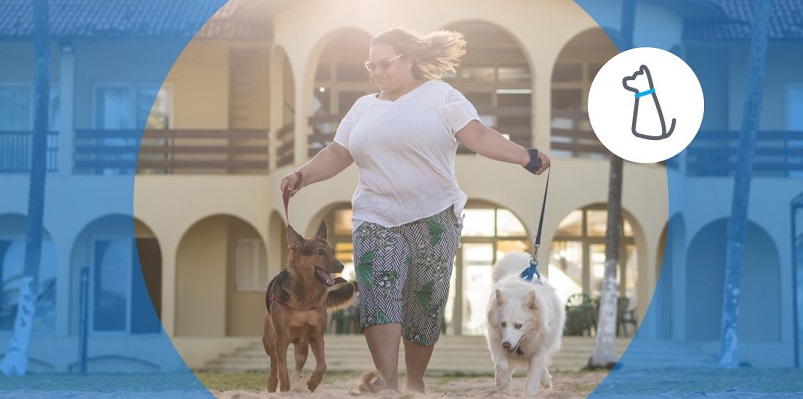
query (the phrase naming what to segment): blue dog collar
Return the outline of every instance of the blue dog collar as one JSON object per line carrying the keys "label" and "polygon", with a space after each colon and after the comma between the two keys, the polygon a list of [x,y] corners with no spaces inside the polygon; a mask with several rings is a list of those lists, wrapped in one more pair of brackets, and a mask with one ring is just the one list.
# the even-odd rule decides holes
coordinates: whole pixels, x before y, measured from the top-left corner
{"label": "blue dog collar", "polygon": [[653,87],[652,89],[642,92],[637,93],[635,94],[635,98],[639,98],[648,95],[652,94],[656,91],[655,90]]}

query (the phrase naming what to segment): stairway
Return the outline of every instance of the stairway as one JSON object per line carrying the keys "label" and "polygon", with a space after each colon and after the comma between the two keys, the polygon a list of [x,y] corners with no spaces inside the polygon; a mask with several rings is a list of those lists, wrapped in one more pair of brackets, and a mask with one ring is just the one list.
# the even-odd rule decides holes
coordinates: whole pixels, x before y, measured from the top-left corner
{"label": "stairway", "polygon": [[[428,373],[435,375],[440,374],[493,374],[494,369],[485,338],[481,336],[442,336],[437,344],[428,368]],[[360,335],[325,335],[327,370],[354,371],[367,371],[372,369],[372,361],[364,337]],[[269,358],[264,352],[260,341],[256,337],[253,344],[246,346],[207,362],[201,370],[205,371],[230,372],[267,371],[269,364]],[[586,366],[594,345],[594,338],[584,337],[563,337],[563,345],[561,351],[556,355],[551,364],[550,370],[574,371],[579,370]],[[630,338],[617,338],[617,351],[620,355],[630,342]],[[399,370],[404,371],[404,350],[402,344],[399,365]],[[314,368],[314,358],[310,352],[305,369]],[[292,366],[293,352],[291,348],[287,354]]]}

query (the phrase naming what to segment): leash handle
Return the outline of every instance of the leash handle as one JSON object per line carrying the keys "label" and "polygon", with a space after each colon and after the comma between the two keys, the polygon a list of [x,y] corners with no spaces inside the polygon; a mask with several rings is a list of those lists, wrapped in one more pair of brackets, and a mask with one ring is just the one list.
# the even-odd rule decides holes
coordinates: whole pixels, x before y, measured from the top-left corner
{"label": "leash handle", "polygon": [[294,172],[297,178],[296,182],[293,188],[287,187],[282,193],[283,202],[285,214],[286,221],[286,225],[289,225],[289,219],[288,208],[290,196],[291,192],[295,190],[300,189],[302,182],[303,178],[303,174],[299,170]]}

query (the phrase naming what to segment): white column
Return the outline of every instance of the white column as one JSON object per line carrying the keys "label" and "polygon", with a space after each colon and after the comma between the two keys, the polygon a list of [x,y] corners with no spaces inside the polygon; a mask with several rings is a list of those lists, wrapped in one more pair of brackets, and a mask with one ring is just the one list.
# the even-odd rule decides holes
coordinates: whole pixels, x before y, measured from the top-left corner
{"label": "white column", "polygon": [[282,128],[283,122],[283,116],[284,92],[283,88],[284,64],[283,60],[284,56],[277,46],[274,46],[273,50],[270,55],[269,66],[269,96],[270,100],[269,107],[270,128],[269,133],[269,172],[275,170],[277,162],[277,150],[278,144],[277,131]]}
{"label": "white column", "polygon": [[[534,73],[535,79],[532,79],[532,97],[531,104],[532,120],[531,122],[533,127],[531,141],[533,147],[549,154],[551,147],[551,71],[547,72]],[[543,64],[537,66],[544,68]]]}
{"label": "white column", "polygon": [[306,105],[308,101],[308,88],[304,84],[303,73],[298,72],[295,87],[294,142],[294,165],[300,165],[306,162],[308,158],[308,126],[307,122],[308,114]]}
{"label": "white column", "polygon": [[176,298],[176,281],[177,269],[176,264],[178,241],[160,238],[163,250],[162,257],[162,302],[161,321],[166,334],[171,337],[175,336],[175,320]]}

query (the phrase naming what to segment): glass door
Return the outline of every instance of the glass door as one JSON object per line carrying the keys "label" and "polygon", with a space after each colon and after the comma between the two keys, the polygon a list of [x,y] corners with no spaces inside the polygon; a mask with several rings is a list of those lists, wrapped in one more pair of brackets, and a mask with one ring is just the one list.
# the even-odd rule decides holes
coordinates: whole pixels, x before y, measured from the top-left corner
{"label": "glass door", "polygon": [[485,327],[486,309],[492,287],[491,275],[493,260],[493,243],[464,243],[461,248],[461,261],[459,265],[462,279],[462,313],[463,317],[462,330],[462,335],[485,335]]}

